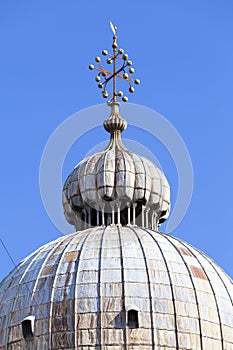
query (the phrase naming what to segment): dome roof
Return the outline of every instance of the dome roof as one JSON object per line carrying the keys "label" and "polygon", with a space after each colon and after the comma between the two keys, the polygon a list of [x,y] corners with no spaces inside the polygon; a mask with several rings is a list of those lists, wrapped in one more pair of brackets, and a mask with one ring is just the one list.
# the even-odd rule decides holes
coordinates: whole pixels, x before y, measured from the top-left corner
{"label": "dome roof", "polygon": [[26,349],[25,337],[30,336],[32,348],[37,349],[122,349],[130,348],[143,350],[154,349],[182,349],[229,350],[233,349],[233,307],[232,303],[233,285],[229,277],[208,257],[188,244],[171,236],[140,227],[112,225],[104,228],[100,227],[89,229],[62,237],[40,248],[20,263],[5,279],[0,286],[0,349]]}
{"label": "dome roof", "polygon": [[[85,228],[85,222],[92,226],[98,226],[99,223],[105,224],[104,220],[110,223],[119,223],[125,225],[131,222],[135,224],[134,215],[141,223],[147,221],[147,227],[155,229],[168,217],[170,210],[170,187],[164,174],[160,169],[147,159],[139,155],[129,151],[123,146],[120,138],[120,134],[126,127],[126,123],[119,114],[119,103],[111,103],[112,112],[109,118],[104,122],[104,126],[107,131],[111,133],[110,143],[106,149],[87,158],[80,162],[68,177],[64,185],[63,192],[63,203],[65,215],[69,223],[75,226],[77,230]],[[128,208],[132,209],[128,216]],[[120,211],[118,220],[118,210]],[[104,215],[101,214],[103,210]],[[136,214],[133,213],[134,209]]]}

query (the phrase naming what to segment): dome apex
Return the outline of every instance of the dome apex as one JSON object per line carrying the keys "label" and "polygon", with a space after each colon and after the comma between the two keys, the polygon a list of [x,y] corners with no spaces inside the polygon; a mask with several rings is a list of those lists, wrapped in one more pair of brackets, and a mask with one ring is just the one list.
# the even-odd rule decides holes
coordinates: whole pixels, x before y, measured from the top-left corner
{"label": "dome apex", "polygon": [[[95,79],[98,84],[98,88],[102,89],[102,97],[112,99],[107,103],[111,108],[111,114],[103,123],[105,130],[110,133],[110,142],[106,149],[87,158],[78,164],[68,177],[63,188],[63,204],[65,216],[70,224],[74,225],[77,230],[82,230],[92,226],[106,226],[115,224],[122,225],[137,225],[148,228],[156,229],[168,217],[170,210],[170,188],[166,178],[161,170],[147,159],[126,149],[123,145],[121,139],[121,133],[127,128],[127,123],[121,116],[119,110],[120,105],[117,101],[120,97],[123,102],[128,102],[128,97],[124,95],[123,91],[117,89],[117,81],[125,81],[129,86],[128,91],[133,94],[134,90],[133,84],[139,85],[141,80],[133,78],[134,70],[132,62],[122,48],[117,50],[116,26],[110,23],[113,34],[112,54],[106,50],[102,50],[102,56],[107,57],[102,61],[113,67],[105,70],[100,56],[95,57],[95,65],[89,65],[89,69],[98,72]],[[110,80],[113,84],[113,90],[111,94],[107,91]]]}

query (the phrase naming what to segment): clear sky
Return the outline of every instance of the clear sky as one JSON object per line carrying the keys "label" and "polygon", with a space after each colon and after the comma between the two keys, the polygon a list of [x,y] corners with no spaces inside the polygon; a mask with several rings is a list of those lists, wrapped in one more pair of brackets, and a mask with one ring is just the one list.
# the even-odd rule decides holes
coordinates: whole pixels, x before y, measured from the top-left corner
{"label": "clear sky", "polygon": [[[0,2],[0,66],[1,164],[1,183],[0,187],[1,209],[1,225],[0,236],[16,264],[22,259],[40,246],[61,236],[58,229],[52,224],[44,209],[40,195],[39,180],[39,168],[42,152],[49,137],[59,124],[72,114],[85,108],[104,102],[94,80],[94,74],[88,70],[88,66],[103,49],[110,49],[112,36],[109,26],[110,20],[117,25],[119,43],[129,54],[133,61],[136,72],[142,83],[129,101],[155,109],[171,122],[183,138],[191,156],[194,172],[194,188],[192,200],[186,216],[173,234],[190,243],[214,259],[229,275],[233,277],[232,249],[233,243],[233,216],[232,189],[233,169],[232,162],[233,140],[232,134],[233,96],[233,2],[229,0],[185,0],[113,1],[42,0],[38,1],[24,0],[9,0]],[[129,128],[124,137],[139,141],[152,151],[164,169],[172,189],[172,205],[177,195],[177,173],[171,157],[162,145],[142,131]],[[100,128],[87,134],[72,147],[65,161],[63,172],[64,179],[74,167],[95,144],[108,139],[108,135]],[[13,264],[0,243],[0,280],[12,269]],[[109,115],[102,115],[104,120]]]}

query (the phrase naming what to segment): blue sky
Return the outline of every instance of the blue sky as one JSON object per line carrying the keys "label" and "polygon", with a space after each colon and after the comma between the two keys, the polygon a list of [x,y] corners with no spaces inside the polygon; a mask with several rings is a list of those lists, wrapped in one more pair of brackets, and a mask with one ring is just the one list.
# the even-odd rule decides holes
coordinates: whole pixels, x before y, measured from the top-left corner
{"label": "blue sky", "polygon": [[[42,152],[49,137],[59,124],[72,114],[84,108],[104,102],[94,80],[94,74],[88,70],[88,66],[103,49],[110,49],[112,36],[109,26],[109,19],[118,26],[118,41],[133,60],[137,76],[143,81],[129,102],[140,104],[158,111],[172,123],[183,138],[191,156],[194,170],[194,189],[191,204],[182,222],[173,233],[203,251],[217,262],[229,275],[233,278],[232,249],[233,237],[232,233],[233,221],[232,185],[233,171],[232,160],[233,140],[232,136],[233,116],[232,92],[233,88],[233,20],[233,4],[231,0],[193,1],[178,0],[140,1],[118,1],[115,6],[111,1],[91,2],[51,0],[47,1],[10,0],[0,3],[1,78],[0,82],[1,148],[1,224],[0,237],[16,263],[40,246],[60,236],[44,210],[40,195],[39,182],[39,168]],[[171,157],[163,146],[144,132],[131,127],[125,133],[125,137],[139,141],[153,152],[161,164],[169,180],[172,190],[172,205],[177,195],[177,173]],[[74,167],[95,144],[108,139],[108,135],[100,128],[83,136],[71,149],[65,161],[63,171],[64,179]],[[0,244],[0,280],[13,268],[12,262]],[[102,115],[104,120],[109,115]]]}

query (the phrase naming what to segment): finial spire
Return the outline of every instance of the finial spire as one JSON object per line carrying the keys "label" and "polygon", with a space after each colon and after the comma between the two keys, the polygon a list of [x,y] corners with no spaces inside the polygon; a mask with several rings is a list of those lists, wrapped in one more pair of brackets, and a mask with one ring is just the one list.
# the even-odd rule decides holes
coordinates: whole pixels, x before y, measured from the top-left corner
{"label": "finial spire", "polygon": [[[116,103],[118,98],[121,98],[123,102],[128,102],[128,97],[124,95],[122,91],[117,91],[117,78],[119,78],[127,81],[129,85],[129,92],[132,93],[134,92],[133,84],[139,85],[141,80],[137,79],[133,80],[132,75],[134,72],[134,68],[130,66],[132,66],[132,61],[128,59],[128,55],[124,51],[123,49],[116,49],[118,48],[116,32],[117,27],[110,22],[110,27],[113,33],[113,44],[112,42],[113,53],[111,54],[106,50],[102,50],[102,55],[108,57],[106,61],[107,64],[113,64],[113,68],[112,71],[103,68],[100,63],[102,59],[98,56],[94,59],[97,64],[97,68],[93,64],[89,65],[89,70],[96,70],[99,72],[95,79],[98,83],[98,87],[102,90],[102,94],[103,98],[107,98],[110,96],[112,97],[110,101]],[[109,95],[107,88],[108,83],[112,80],[113,82],[113,92]],[[117,63],[121,60],[121,65]]]}
{"label": "finial spire", "polygon": [[114,26],[110,20],[110,27],[114,35],[116,35],[116,31],[117,27],[115,25]]}

